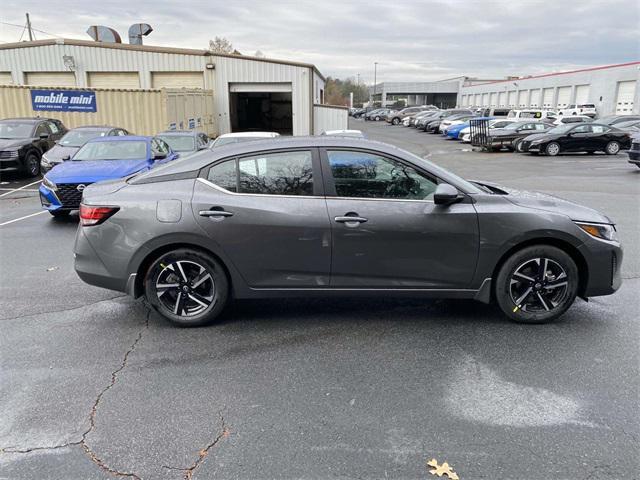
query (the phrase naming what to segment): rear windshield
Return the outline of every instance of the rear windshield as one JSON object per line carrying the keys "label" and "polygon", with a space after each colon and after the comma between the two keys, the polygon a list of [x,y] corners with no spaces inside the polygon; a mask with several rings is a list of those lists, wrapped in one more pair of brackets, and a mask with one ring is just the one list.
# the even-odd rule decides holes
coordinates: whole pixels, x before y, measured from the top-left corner
{"label": "rear windshield", "polygon": [[107,132],[106,130],[91,130],[83,129],[81,130],[72,130],[65,134],[59,142],[60,145],[68,147],[80,147],[90,140],[98,137],[105,136]]}
{"label": "rear windshield", "polygon": [[147,144],[143,141],[98,141],[85,144],[73,157],[72,160],[77,161],[106,160],[141,160],[147,158]]}
{"label": "rear windshield", "polygon": [[165,136],[161,135],[156,136],[161,139],[169,145],[174,152],[186,152],[195,150],[195,138],[191,136],[169,135]]}

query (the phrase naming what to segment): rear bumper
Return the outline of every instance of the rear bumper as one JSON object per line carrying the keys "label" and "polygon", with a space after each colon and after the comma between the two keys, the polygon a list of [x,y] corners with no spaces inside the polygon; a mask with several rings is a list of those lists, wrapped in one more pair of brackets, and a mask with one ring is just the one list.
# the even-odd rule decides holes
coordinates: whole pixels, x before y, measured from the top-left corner
{"label": "rear bumper", "polygon": [[79,226],[76,235],[74,250],[74,267],[77,274],[83,281],[91,285],[117,291],[127,292],[127,278],[121,278],[112,274],[107,267],[102,261],[86,236],[84,232],[84,228],[94,228]]}

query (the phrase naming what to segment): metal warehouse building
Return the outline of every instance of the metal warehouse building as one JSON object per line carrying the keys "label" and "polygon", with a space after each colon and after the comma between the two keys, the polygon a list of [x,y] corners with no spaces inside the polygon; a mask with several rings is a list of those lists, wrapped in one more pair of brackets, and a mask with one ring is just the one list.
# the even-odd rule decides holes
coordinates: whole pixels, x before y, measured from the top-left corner
{"label": "metal warehouse building", "polygon": [[214,135],[235,131],[256,130],[273,130],[283,134],[302,135],[316,134],[325,129],[347,128],[347,112],[344,108],[324,106],[325,79],[315,66],[310,64],[236,55],[219,54],[206,50],[186,49],[77,40],[57,39],[5,44],[0,44],[0,84],[25,85],[43,87],[66,87],[128,89],[172,89],[179,88],[212,90]]}
{"label": "metal warehouse building", "polygon": [[394,105],[398,101],[404,102],[406,106],[431,104],[442,108],[446,108],[455,106],[459,87],[459,81],[448,81],[439,82],[386,82],[380,83],[368,88],[372,101],[386,107]]}
{"label": "metal warehouse building", "polygon": [[553,110],[566,108],[573,104],[594,104],[600,116],[615,114],[640,114],[640,90],[638,86],[640,77],[640,61],[621,64],[602,66],[571,71],[497,81],[461,87],[458,96],[458,106],[481,107],[540,108]]}

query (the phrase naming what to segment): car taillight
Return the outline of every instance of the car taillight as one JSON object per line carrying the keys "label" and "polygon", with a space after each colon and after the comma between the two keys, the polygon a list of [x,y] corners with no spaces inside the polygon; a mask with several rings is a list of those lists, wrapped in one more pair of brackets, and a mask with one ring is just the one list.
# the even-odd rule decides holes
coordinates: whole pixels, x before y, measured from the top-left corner
{"label": "car taillight", "polygon": [[119,210],[119,207],[101,206],[93,206],[81,204],[79,212],[80,220],[82,226],[90,226],[99,225]]}

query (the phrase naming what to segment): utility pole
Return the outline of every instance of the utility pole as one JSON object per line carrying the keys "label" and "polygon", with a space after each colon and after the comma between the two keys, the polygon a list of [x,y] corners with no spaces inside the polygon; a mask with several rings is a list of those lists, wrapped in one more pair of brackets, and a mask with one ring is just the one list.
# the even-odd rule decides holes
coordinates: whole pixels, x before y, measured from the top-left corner
{"label": "utility pole", "polygon": [[374,62],[374,90],[372,102],[375,103],[375,97],[377,93],[377,68],[378,62]]}
{"label": "utility pole", "polygon": [[30,41],[33,41],[33,34],[30,20],[29,13],[26,13],[26,25],[28,32]]}

